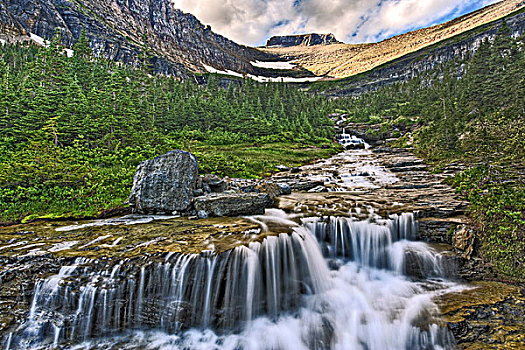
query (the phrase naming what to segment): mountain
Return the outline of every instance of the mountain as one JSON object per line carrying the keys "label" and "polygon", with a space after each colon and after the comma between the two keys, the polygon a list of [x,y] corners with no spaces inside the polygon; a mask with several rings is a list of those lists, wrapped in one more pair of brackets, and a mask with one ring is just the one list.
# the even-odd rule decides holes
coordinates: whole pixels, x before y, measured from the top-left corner
{"label": "mountain", "polygon": [[505,16],[525,6],[524,0],[506,0],[446,23],[400,35],[378,43],[366,44],[345,44],[338,42],[332,34],[308,34],[273,37],[268,40],[266,48],[254,48],[240,45],[212,31],[211,27],[203,24],[194,16],[176,9],[170,0],[2,0],[0,4],[0,40],[32,40],[42,44],[54,35],[57,27],[60,32],[64,46],[71,48],[84,30],[92,48],[97,55],[135,66],[140,66],[146,51],[150,67],[157,72],[184,78],[193,73],[217,72],[241,77],[248,75],[256,79],[262,77],[288,77],[289,81],[324,79],[342,78],[352,76],[369,70]]}
{"label": "mountain", "polygon": [[303,46],[328,45],[339,43],[333,34],[320,34],[312,33],[310,34],[293,35],[283,36],[274,36],[269,39],[266,44],[266,47],[280,47]]}
{"label": "mountain", "polygon": [[[320,82],[310,87],[310,91],[320,91],[324,94],[332,97],[351,96],[358,96],[370,91],[375,91],[383,87],[392,85],[398,82],[405,82],[437,67],[457,59],[468,59],[477,51],[483,41],[493,41],[504,25],[508,28],[510,36],[517,38],[525,33],[525,8],[522,9],[503,18],[489,23],[455,36],[388,62],[371,70],[349,77],[342,79]],[[457,71],[457,77],[462,75],[464,71]]]}
{"label": "mountain", "polygon": [[378,43],[366,44],[342,44],[311,46],[274,47],[261,49],[266,52],[279,55],[283,61],[291,61],[319,76],[323,76],[335,78],[342,78],[358,74],[372,69],[385,63],[457,35],[505,16],[525,6],[525,2],[521,0],[505,0],[445,23],[396,36]]}
{"label": "mountain", "polygon": [[186,77],[187,70],[195,72],[206,72],[206,66],[212,66],[218,69],[255,74],[261,74],[261,69],[251,65],[249,61],[268,60],[272,55],[249,47],[243,46],[213,32],[209,26],[204,25],[194,16],[175,9],[170,0],[8,0],[1,0],[0,5],[0,28],[1,32],[19,40],[31,33],[35,35],[49,40],[55,34],[55,27],[60,30],[64,46],[71,47],[84,29],[92,47],[97,55],[122,62],[137,65],[146,38],[150,49],[151,63],[157,72]]}

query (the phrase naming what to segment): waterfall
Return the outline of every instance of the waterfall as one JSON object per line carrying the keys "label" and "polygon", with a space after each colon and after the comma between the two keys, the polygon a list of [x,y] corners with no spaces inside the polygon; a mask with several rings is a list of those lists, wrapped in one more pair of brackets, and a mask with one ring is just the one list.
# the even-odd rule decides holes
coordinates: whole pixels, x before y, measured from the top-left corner
{"label": "waterfall", "polygon": [[211,328],[220,331],[239,329],[243,324],[258,316],[265,315],[276,318],[283,312],[300,306],[303,295],[319,293],[330,286],[329,272],[319,251],[315,239],[302,228],[292,233],[266,237],[261,243],[251,243],[249,247],[242,246],[218,255],[208,252],[197,254],[171,254],[163,261],[152,262],[132,260],[101,266],[87,259],[77,259],[73,265],[62,267],[59,274],[37,283],[28,320],[11,342],[22,348],[30,348],[39,344],[56,344],[63,341],[83,341],[92,337],[114,334],[127,329],[144,329],[153,328],[173,333],[194,327]]}
{"label": "waterfall", "polygon": [[[412,214],[393,215],[388,218],[372,221],[355,221],[349,218],[307,218],[300,226],[294,223],[281,212],[270,212],[281,226],[286,218],[292,225],[290,232],[267,236],[259,242],[253,242],[219,254],[207,250],[199,254],[168,253],[162,256],[116,261],[109,259],[92,260],[79,258],[70,266],[62,267],[59,274],[37,282],[28,319],[7,341],[7,349],[48,349],[76,343],[79,348],[115,349],[217,349],[226,350],[365,349],[370,350],[451,349],[454,341],[450,334],[438,321],[439,312],[432,299],[439,291],[454,287],[454,283],[441,280],[432,281],[430,289],[422,279],[416,280],[408,276],[408,261],[417,261],[422,277],[444,277],[445,271],[440,264],[439,254],[424,243],[412,241],[417,236],[417,225]],[[269,219],[258,217],[261,222]]]}
{"label": "waterfall", "polygon": [[334,218],[314,218],[306,219],[304,225],[315,236],[318,241],[324,256],[332,259],[339,258],[348,259],[364,266],[382,269],[389,269],[402,274],[410,273],[419,277],[454,277],[449,275],[452,269],[446,266],[443,257],[425,243],[411,241],[417,237],[417,224],[412,213],[404,213],[400,215],[394,214],[388,220],[364,221],[356,221],[351,218],[338,217]]}

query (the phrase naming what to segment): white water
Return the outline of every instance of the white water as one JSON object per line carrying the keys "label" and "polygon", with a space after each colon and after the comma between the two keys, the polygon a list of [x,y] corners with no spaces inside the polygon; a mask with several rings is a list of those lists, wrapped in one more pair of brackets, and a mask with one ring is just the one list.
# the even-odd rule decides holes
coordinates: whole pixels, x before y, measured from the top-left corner
{"label": "white water", "polygon": [[57,231],[71,231],[85,228],[90,227],[109,226],[120,225],[130,225],[143,224],[148,223],[154,221],[174,219],[180,216],[154,215],[140,215],[132,214],[121,217],[108,219],[96,220],[82,224],[64,226],[54,229]]}
{"label": "white water", "polygon": [[[293,224],[293,233],[267,237],[262,243],[253,243],[219,255],[207,251],[198,255],[168,254],[162,262],[144,262],[137,271],[137,261],[123,261],[112,266],[94,266],[94,261],[79,259],[71,266],[63,267],[58,274],[38,283],[28,320],[8,341],[8,349],[28,349],[51,348],[68,340],[78,343],[71,349],[244,349],[249,350],[294,349],[448,349],[454,347],[450,335],[433,320],[438,317],[438,311],[432,300],[434,296],[460,287],[446,279],[439,255],[424,243],[411,241],[416,235],[417,227],[410,213],[373,222],[357,222],[346,218],[306,219],[302,225]],[[407,250],[421,257],[422,275],[441,279],[413,279],[404,275]],[[268,216],[255,218],[271,228],[292,222],[282,211],[272,210]]]}
{"label": "white water", "polygon": [[[303,167],[303,172],[313,174],[306,177],[315,181],[321,180],[325,182],[325,185],[332,185],[330,191],[347,191],[363,189],[371,189],[383,187],[397,182],[398,178],[391,172],[379,164],[379,161],[371,157],[372,150],[367,148],[360,150],[354,150],[341,153],[323,162],[313,165]],[[323,174],[315,173],[317,169],[323,169]],[[339,174],[336,176],[331,175],[335,172]]]}

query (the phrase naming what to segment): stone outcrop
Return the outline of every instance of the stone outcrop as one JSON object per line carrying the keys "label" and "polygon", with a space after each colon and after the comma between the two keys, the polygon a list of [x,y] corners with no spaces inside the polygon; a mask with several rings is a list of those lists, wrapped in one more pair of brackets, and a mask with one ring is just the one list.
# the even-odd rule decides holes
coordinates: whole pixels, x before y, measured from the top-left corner
{"label": "stone outcrop", "polygon": [[228,216],[255,215],[264,214],[264,209],[274,205],[274,199],[279,196],[290,194],[293,189],[287,183],[270,181],[222,178],[218,176],[209,174],[198,176],[198,164],[196,159],[191,153],[179,150],[171,152],[141,163],[137,168],[130,196],[128,201],[134,213],[145,214],[155,214],[192,216],[196,215],[201,218]]}
{"label": "stone outcrop", "polygon": [[176,212],[186,212],[191,208],[193,192],[196,187],[198,175],[198,164],[196,158],[190,153],[182,151],[173,151],[166,154],[141,163],[137,168],[134,178],[133,185],[129,199],[129,202],[135,212],[145,214],[149,213],[162,214],[170,214]]}
{"label": "stone outcrop", "polygon": [[216,193],[194,198],[194,207],[198,214],[199,218],[206,218],[209,216],[218,216],[216,217],[227,216],[256,215],[263,215],[266,207],[270,206],[273,202],[269,195],[264,193]]}
{"label": "stone outcrop", "polygon": [[444,316],[444,320],[453,334],[456,342],[456,349],[523,349],[525,329],[525,294],[522,287],[496,282],[474,282],[467,288],[460,291],[439,296],[436,301]]}
{"label": "stone outcrop", "polygon": [[23,35],[27,34],[23,28],[20,24],[12,15],[8,10],[3,2],[0,2],[0,34],[9,35],[15,35],[13,36]]}
{"label": "stone outcrop", "polygon": [[280,46],[281,47],[303,46],[326,45],[335,44],[340,43],[333,34],[319,34],[313,33],[311,34],[292,35],[284,36],[274,36],[269,39],[266,44],[266,47]]}

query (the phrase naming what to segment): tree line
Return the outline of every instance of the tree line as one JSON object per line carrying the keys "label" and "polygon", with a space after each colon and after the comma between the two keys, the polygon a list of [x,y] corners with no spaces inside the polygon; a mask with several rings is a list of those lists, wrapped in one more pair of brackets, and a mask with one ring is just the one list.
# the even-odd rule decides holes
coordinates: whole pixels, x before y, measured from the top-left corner
{"label": "tree line", "polygon": [[[151,74],[146,61],[143,69],[138,69],[94,56],[83,33],[73,48],[73,57],[68,57],[60,43],[58,32],[46,48],[24,43],[0,45],[0,214],[3,221],[46,215],[69,215],[86,214],[121,205],[127,196],[135,167],[141,161],[176,148],[187,148],[193,145],[226,146],[246,144],[299,143],[314,145],[327,144],[333,135],[333,125],[328,116],[332,103],[319,97],[307,96],[296,88],[283,84],[261,84],[248,80],[227,79],[214,75],[182,81],[173,77]],[[204,152],[202,166],[224,175],[255,175],[259,172],[237,158],[228,159]],[[232,168],[228,162],[238,163]]]}

